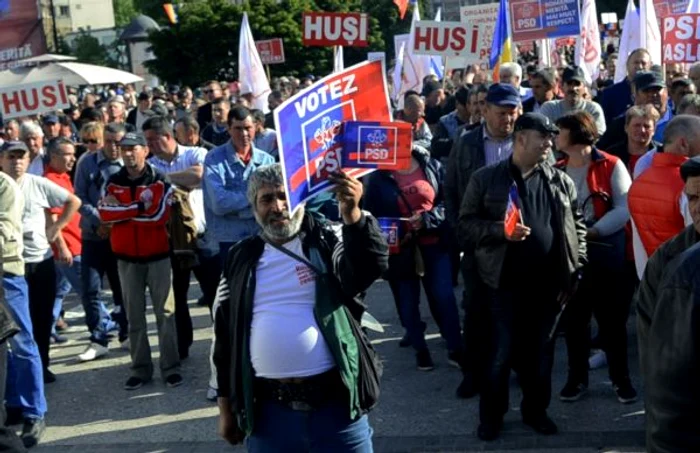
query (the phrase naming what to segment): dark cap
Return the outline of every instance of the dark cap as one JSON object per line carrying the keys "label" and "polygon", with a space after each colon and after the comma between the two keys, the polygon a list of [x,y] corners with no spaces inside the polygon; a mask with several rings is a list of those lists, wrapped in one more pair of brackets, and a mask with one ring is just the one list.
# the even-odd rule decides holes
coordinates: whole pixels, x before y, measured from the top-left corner
{"label": "dark cap", "polygon": [[59,122],[59,119],[57,115],[53,114],[49,114],[42,117],[42,124],[55,124]]}
{"label": "dark cap", "polygon": [[666,85],[661,74],[653,71],[648,72],[637,72],[634,78],[633,82],[635,89],[643,91],[652,88],[665,88]]}
{"label": "dark cap", "polygon": [[687,182],[687,178],[700,176],[700,156],[696,156],[687,160],[686,162],[681,165],[680,169],[680,173],[682,178],[684,182]]}
{"label": "dark cap", "polygon": [[28,153],[29,151],[25,143],[21,141],[6,141],[0,148],[0,153],[8,152],[13,151],[22,151]]}
{"label": "dark cap", "polygon": [[119,146],[146,146],[146,141],[144,136],[140,133],[128,132],[123,137],[118,143]]}
{"label": "dark cap", "polygon": [[437,82],[431,81],[424,84],[422,89],[421,96],[427,97],[428,96],[435,91],[436,91],[442,88],[442,85]]}
{"label": "dark cap", "polygon": [[578,81],[584,84],[586,83],[585,73],[581,67],[577,66],[568,66],[564,71],[562,77],[563,82],[566,83],[572,81]]}
{"label": "dark cap", "polygon": [[559,128],[547,117],[539,113],[525,113],[518,118],[515,123],[514,128],[515,131],[530,130],[535,130],[545,134],[555,134],[559,133]]}
{"label": "dark cap", "polygon": [[499,83],[495,83],[490,86],[487,93],[486,100],[487,103],[499,106],[519,106],[521,103],[521,98],[517,89],[513,86],[509,84]]}
{"label": "dark cap", "polygon": [[147,100],[151,99],[151,95],[149,93],[145,92],[141,92],[138,96],[138,101]]}

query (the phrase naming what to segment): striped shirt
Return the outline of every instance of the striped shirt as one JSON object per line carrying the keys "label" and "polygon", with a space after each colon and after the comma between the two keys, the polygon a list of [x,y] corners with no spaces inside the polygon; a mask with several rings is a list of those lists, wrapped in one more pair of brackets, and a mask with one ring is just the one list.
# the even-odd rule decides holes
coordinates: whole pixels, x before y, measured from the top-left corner
{"label": "striped shirt", "polygon": [[491,137],[487,131],[487,127],[484,127],[483,132],[484,144],[485,162],[486,166],[497,163],[511,156],[513,145],[513,139],[512,134],[502,141]]}

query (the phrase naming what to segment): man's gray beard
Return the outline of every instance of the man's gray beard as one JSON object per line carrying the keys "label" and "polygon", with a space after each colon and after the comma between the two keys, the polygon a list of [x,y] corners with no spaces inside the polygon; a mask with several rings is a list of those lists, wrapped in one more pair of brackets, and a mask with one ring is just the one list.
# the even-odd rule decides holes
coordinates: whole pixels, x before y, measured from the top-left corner
{"label": "man's gray beard", "polygon": [[259,225],[261,225],[263,234],[268,238],[275,241],[284,242],[291,240],[299,233],[303,219],[305,211],[302,205],[294,214],[291,218],[288,224],[277,226],[264,222],[255,212],[255,217]]}

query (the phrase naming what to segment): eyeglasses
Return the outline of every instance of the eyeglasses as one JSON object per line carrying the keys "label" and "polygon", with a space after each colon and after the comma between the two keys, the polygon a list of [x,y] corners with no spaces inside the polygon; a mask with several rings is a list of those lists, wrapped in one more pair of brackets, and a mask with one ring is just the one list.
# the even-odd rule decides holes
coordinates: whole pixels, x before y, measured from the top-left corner
{"label": "eyeglasses", "polygon": [[83,142],[85,144],[97,144],[100,142],[96,139],[84,139]]}
{"label": "eyeglasses", "polygon": [[202,91],[205,95],[208,94],[212,93],[213,91],[214,90],[206,89]]}

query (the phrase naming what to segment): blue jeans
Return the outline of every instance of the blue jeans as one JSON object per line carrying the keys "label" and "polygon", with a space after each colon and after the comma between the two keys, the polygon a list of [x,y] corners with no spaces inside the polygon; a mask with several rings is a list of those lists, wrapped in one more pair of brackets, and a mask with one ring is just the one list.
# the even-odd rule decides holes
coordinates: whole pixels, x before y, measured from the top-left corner
{"label": "blue jeans", "polygon": [[348,413],[349,409],[347,403],[333,403],[314,411],[296,411],[278,403],[266,401],[257,406],[253,434],[246,439],[247,450],[251,453],[285,452],[290,453],[314,452],[341,453],[369,453],[373,452],[372,439],[373,431],[365,415],[354,421],[349,419]]}
{"label": "blue jeans", "polygon": [[[115,305],[123,308],[122,292],[117,269],[116,259],[112,253],[109,241],[95,241],[83,240],[82,247],[81,280],[83,291],[82,300],[87,327],[91,334],[91,341],[106,346],[108,342],[108,333],[111,321],[110,317],[104,305],[101,292],[103,275],[107,274],[113,294]],[[125,313],[122,309],[122,317],[113,320],[119,324],[119,336],[121,340],[127,336],[128,328]]]}
{"label": "blue jeans", "polygon": [[[57,282],[56,287],[56,296],[53,309],[53,321],[52,334],[56,333],[55,328],[55,324],[59,317],[61,312],[64,298],[70,293],[71,289],[75,291],[82,300],[83,297],[81,271],[81,257],[76,255],[73,259],[73,264],[70,266],[59,261],[55,261]],[[106,309],[103,307],[106,314]]]}
{"label": "blue jeans", "polygon": [[440,319],[438,323],[443,337],[447,341],[448,350],[452,352],[461,351],[463,347],[461,336],[458,310],[452,284],[452,278],[451,261],[449,253],[436,245],[421,246],[421,251],[424,262],[425,274],[423,278],[416,276],[415,278],[398,280],[395,284],[399,299],[400,316],[404,324],[413,347],[418,351],[427,349],[420,311],[421,280],[427,296],[432,300]]}
{"label": "blue jeans", "polygon": [[33,337],[33,329],[29,312],[28,287],[25,278],[21,276],[16,276],[5,273],[2,280],[3,287],[7,304],[20,331],[8,340],[11,349],[8,354],[6,401],[8,407],[21,408],[25,418],[43,418],[47,408],[44,391],[42,363],[37,345]]}

